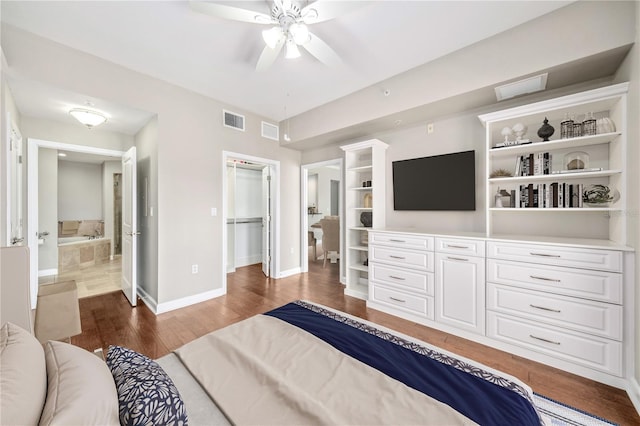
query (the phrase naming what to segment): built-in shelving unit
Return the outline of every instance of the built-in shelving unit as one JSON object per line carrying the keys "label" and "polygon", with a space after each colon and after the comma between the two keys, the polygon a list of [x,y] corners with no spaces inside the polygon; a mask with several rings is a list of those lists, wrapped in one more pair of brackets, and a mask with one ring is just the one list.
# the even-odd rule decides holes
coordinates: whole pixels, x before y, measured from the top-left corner
{"label": "built-in shelving unit", "polygon": [[340,147],[345,151],[345,242],[346,252],[343,258],[346,263],[346,281],[345,294],[363,299],[368,299],[368,232],[371,228],[365,227],[361,221],[361,215],[365,212],[371,212],[373,227],[383,227],[385,223],[385,152],[388,145],[381,141],[375,139]]}
{"label": "built-in shelving unit", "polygon": [[[488,238],[518,234],[529,235],[533,238],[543,236],[595,239],[614,242],[622,245],[626,244],[627,170],[626,166],[627,140],[626,131],[628,82],[483,115],[478,117],[486,127],[486,234]],[[520,201],[521,190],[531,184],[535,191],[535,199],[540,200],[554,183],[572,185],[572,190],[603,184],[619,194],[619,198],[607,205],[593,207],[580,204],[575,207],[550,207],[546,206],[522,207]],[[572,116],[578,123],[587,114],[592,115],[600,123],[606,122],[606,126],[598,126],[598,132],[593,135],[561,138],[561,122]],[[522,156],[547,152],[551,157],[548,173],[526,176],[515,176],[516,164]],[[500,147],[495,146],[504,140],[503,129],[512,128],[518,123],[529,129],[522,137],[533,142],[528,144]],[[565,155],[580,150],[588,155],[589,163],[584,171],[566,172]],[[496,206],[495,197],[498,190],[515,191],[515,205]],[[536,133],[546,119],[555,129],[549,141],[543,141]],[[514,176],[489,178],[492,172],[498,169],[510,170]],[[582,198],[583,192],[574,192],[574,201]]]}

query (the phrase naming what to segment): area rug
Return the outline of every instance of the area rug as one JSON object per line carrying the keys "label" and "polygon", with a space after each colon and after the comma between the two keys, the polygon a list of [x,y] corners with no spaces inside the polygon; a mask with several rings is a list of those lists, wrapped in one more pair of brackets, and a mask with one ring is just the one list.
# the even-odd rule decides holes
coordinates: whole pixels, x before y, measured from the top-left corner
{"label": "area rug", "polygon": [[569,425],[582,426],[608,426],[616,424],[578,409],[571,407],[538,394],[534,394],[534,402],[538,410],[548,418],[553,426],[565,426]]}

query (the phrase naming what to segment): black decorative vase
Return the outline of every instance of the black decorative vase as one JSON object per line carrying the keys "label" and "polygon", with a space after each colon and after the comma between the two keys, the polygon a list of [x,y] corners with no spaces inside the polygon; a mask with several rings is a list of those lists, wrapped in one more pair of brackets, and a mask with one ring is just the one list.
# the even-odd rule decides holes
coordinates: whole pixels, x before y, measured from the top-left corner
{"label": "black decorative vase", "polygon": [[554,127],[548,124],[548,120],[545,116],[544,122],[543,120],[543,125],[538,129],[537,134],[544,141],[549,141],[549,137],[551,137],[555,131]]}
{"label": "black decorative vase", "polygon": [[360,218],[361,223],[366,227],[372,227],[372,212],[368,211],[366,211],[361,213]]}

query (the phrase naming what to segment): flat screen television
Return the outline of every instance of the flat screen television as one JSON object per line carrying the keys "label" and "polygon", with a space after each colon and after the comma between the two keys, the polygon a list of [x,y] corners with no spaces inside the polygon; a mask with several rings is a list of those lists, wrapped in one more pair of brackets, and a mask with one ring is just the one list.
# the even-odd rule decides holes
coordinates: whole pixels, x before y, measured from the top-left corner
{"label": "flat screen television", "polygon": [[421,210],[464,211],[475,210],[476,189],[475,184],[475,150],[397,161],[392,162],[394,210]]}

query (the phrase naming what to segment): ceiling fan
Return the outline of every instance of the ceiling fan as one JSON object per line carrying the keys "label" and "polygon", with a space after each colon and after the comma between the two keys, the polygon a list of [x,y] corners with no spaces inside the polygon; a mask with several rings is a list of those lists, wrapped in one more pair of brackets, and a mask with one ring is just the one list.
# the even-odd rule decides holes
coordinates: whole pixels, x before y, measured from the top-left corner
{"label": "ceiling fan", "polygon": [[302,56],[298,47],[302,47],[321,62],[329,66],[334,66],[340,64],[341,60],[334,50],[318,37],[309,31],[308,25],[326,21],[342,15],[355,6],[358,2],[315,1],[303,7],[293,0],[274,0],[270,11],[270,15],[263,13],[214,2],[197,1],[191,0],[190,5],[193,10],[220,18],[273,26],[261,32],[266,45],[261,54],[256,66],[256,71],[266,71],[285,47],[285,58],[290,59]]}

